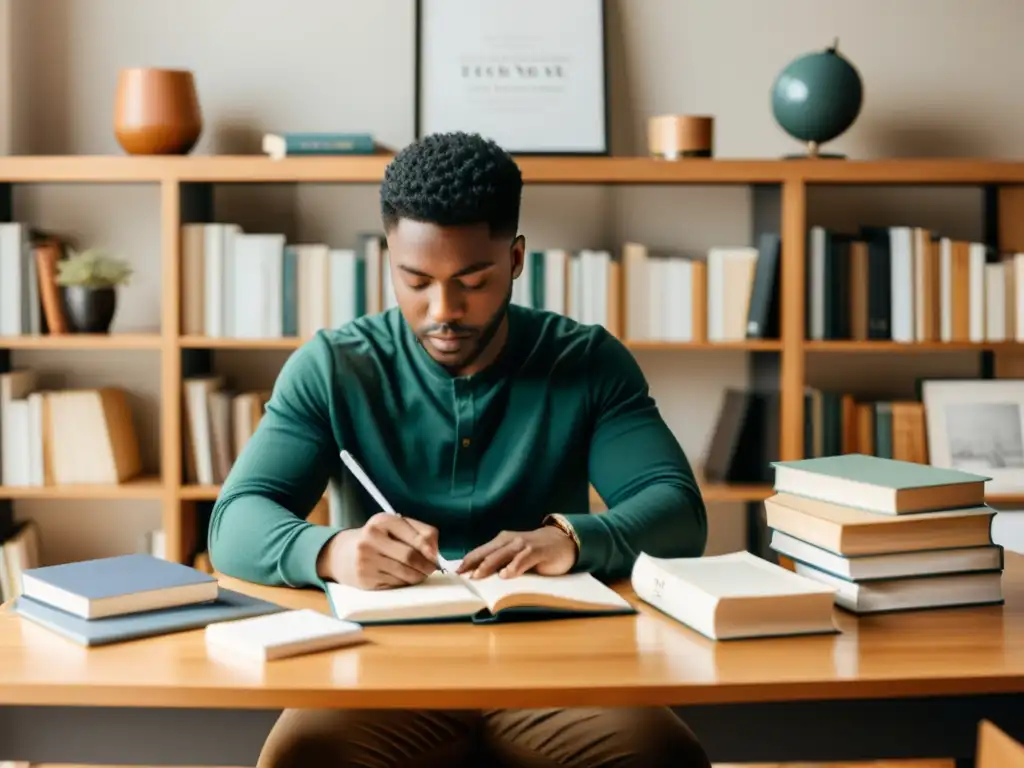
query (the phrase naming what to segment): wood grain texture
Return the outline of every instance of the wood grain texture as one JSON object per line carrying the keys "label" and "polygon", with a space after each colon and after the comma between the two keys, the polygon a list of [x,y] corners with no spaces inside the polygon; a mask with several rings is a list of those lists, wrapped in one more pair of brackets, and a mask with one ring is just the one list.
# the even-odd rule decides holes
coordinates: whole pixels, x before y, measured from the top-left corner
{"label": "wood grain texture", "polygon": [[[262,708],[297,707],[515,707],[698,704],[1024,692],[1024,557],[1007,552],[1006,605],[857,618],[837,610],[840,635],[714,643],[639,603],[639,615],[484,626],[449,624],[368,628],[366,645],[258,665],[208,659],[201,630],[86,650],[5,610],[0,615],[0,704]],[[295,607],[328,611],[320,591],[259,587],[224,578],[224,585]]]}

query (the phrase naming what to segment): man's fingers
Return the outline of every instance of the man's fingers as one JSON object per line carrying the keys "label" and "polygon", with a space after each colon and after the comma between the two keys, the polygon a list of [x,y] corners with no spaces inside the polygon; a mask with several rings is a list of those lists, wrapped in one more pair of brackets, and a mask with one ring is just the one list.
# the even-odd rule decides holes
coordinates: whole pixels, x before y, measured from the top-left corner
{"label": "man's fingers", "polygon": [[472,574],[472,578],[484,578],[491,575],[510,562],[526,545],[522,538],[516,537],[486,556],[483,560],[475,569]]}
{"label": "man's fingers", "polygon": [[428,574],[413,568],[397,560],[388,558],[382,558],[379,563],[379,572],[382,579],[387,581],[390,586],[406,586],[421,583]]}
{"label": "man's fingers", "polygon": [[536,550],[527,545],[516,554],[510,562],[499,571],[499,575],[503,578],[513,578],[522,575],[537,565],[540,558]]}
{"label": "man's fingers", "polygon": [[502,532],[490,541],[476,548],[468,553],[463,559],[458,569],[458,573],[465,573],[476,569],[488,555],[507,544],[510,539],[510,535]]}
{"label": "man's fingers", "polygon": [[437,532],[435,528],[415,520],[395,515],[384,515],[379,525],[389,535],[415,549],[429,562],[435,563],[438,555],[437,540]]}
{"label": "man's fingers", "polygon": [[383,533],[372,537],[371,541],[379,553],[382,560],[394,562],[423,576],[429,575],[437,569],[434,562],[417,549],[398,539]]}

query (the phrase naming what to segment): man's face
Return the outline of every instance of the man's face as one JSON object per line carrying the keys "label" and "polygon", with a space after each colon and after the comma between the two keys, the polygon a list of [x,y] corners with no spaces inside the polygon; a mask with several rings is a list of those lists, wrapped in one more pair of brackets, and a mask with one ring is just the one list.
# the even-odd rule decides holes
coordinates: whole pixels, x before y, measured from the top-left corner
{"label": "man's face", "polygon": [[493,360],[505,340],[504,319],[511,296],[512,282],[523,270],[524,240],[492,237],[486,225],[449,227],[403,219],[387,235],[391,275],[397,300],[403,316],[432,358],[454,373],[469,374],[484,367]]}

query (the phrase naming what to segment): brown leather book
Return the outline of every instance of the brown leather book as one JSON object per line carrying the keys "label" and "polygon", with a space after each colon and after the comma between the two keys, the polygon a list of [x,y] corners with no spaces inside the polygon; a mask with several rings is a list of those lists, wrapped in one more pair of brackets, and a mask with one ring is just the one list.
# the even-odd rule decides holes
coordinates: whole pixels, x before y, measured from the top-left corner
{"label": "brown leather book", "polygon": [[39,286],[39,294],[48,331],[52,335],[62,335],[69,332],[68,325],[65,318],[57,278],[58,270],[57,265],[62,257],[62,249],[59,242],[51,239],[40,242],[34,248],[34,254],[36,261]]}

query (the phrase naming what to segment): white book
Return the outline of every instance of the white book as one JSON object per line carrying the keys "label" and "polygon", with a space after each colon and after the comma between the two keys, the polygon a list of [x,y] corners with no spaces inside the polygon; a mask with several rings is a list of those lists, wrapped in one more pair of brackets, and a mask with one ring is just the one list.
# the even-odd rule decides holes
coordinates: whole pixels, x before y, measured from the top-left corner
{"label": "white book", "polygon": [[943,236],[940,240],[939,264],[940,270],[940,341],[949,342],[952,338],[952,239]]}
{"label": "white book", "polygon": [[566,305],[567,289],[566,280],[568,253],[561,249],[550,249],[545,251],[544,264],[544,309],[560,314],[566,314]]}
{"label": "white book", "polygon": [[636,596],[663,613],[713,640],[758,637],[832,633],[837,631],[833,616],[836,589],[799,575],[744,550],[723,555],[686,558],[658,558],[641,552],[634,565],[631,580]]}
{"label": "white book", "polygon": [[417,585],[380,590],[366,590],[333,582],[327,582],[327,592],[333,613],[338,618],[363,624],[398,623],[450,620],[463,620],[478,623],[500,620],[506,614],[532,613],[540,615],[607,614],[635,613],[631,604],[615,591],[588,573],[577,573],[560,576],[545,576],[530,574],[508,579],[495,575],[482,579],[469,579],[454,573],[437,571]]}
{"label": "white book", "polygon": [[240,657],[257,661],[268,661],[355,645],[365,640],[361,626],[352,622],[343,621],[310,609],[296,609],[231,621],[218,622],[208,625],[205,631],[205,644],[214,654],[221,651]]}
{"label": "white book", "polygon": [[328,255],[329,325],[337,329],[356,318],[356,294],[357,256],[354,249],[344,248],[331,248]]}
{"label": "white book", "polygon": [[22,289],[24,268],[21,245],[22,241],[21,225],[17,223],[0,223],[0,336],[16,336],[28,331],[22,323],[23,307],[23,293]]}
{"label": "white book", "polygon": [[892,300],[890,325],[892,341],[910,343],[915,340],[914,273],[913,235],[910,227],[890,227],[891,293]]}
{"label": "white book", "polygon": [[1002,262],[985,264],[985,307],[986,311],[985,324],[985,340],[992,342],[1002,342],[1007,340],[1006,315],[1006,297],[1005,272]]}

